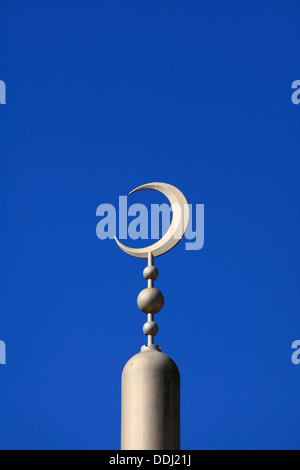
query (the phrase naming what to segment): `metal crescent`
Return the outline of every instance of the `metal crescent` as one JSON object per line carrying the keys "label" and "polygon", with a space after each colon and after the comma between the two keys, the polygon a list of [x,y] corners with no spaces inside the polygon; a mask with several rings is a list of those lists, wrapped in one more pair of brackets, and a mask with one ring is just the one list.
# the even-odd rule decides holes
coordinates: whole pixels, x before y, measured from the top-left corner
{"label": "metal crescent", "polygon": [[128,194],[132,194],[138,191],[147,189],[159,191],[167,197],[172,207],[173,215],[171,224],[165,235],[157,242],[149,246],[142,248],[130,248],[120,242],[115,235],[115,240],[120,248],[126,253],[134,257],[141,258],[148,258],[149,253],[152,253],[152,257],[158,257],[171,250],[175,246],[176,246],[183,237],[188,227],[190,216],[190,212],[188,203],[182,192],[172,185],[165,183],[154,182],[152,183],[145,184],[136,188]]}

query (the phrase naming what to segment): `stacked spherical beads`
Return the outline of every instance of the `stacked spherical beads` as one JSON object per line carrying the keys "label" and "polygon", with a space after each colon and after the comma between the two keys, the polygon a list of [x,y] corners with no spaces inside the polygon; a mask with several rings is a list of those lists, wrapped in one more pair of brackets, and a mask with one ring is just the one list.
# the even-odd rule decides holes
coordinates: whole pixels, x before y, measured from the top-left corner
{"label": "stacked spherical beads", "polygon": [[164,304],[164,299],[163,295],[160,290],[153,287],[153,283],[157,278],[159,274],[158,269],[154,266],[148,266],[144,269],[143,274],[144,278],[148,281],[148,287],[142,290],[139,295],[137,300],[138,306],[143,313],[148,314],[148,320],[143,327],[143,331],[146,336],[155,336],[158,332],[158,325],[153,320],[152,316],[157,313],[163,308]]}

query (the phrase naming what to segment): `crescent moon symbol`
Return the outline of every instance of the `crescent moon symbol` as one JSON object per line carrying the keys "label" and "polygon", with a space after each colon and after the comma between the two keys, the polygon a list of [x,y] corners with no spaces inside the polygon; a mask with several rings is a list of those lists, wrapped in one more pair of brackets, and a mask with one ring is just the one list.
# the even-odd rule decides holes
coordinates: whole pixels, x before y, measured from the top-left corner
{"label": "crescent moon symbol", "polygon": [[120,242],[115,235],[115,240],[120,248],[126,253],[134,257],[141,258],[148,258],[149,253],[152,253],[152,257],[158,257],[171,250],[175,246],[176,246],[183,237],[187,229],[189,223],[190,213],[188,202],[182,192],[172,185],[164,183],[154,182],[156,183],[149,183],[138,187],[128,194],[132,194],[138,191],[148,189],[155,190],[165,195],[169,199],[173,213],[171,225],[165,235],[157,242],[147,247],[141,248],[130,248]]}

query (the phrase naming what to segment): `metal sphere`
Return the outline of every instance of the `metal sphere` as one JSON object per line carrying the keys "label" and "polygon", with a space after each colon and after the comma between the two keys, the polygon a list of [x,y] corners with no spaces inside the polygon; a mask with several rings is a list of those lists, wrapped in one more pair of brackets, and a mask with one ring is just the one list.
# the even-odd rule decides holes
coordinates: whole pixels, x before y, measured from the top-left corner
{"label": "metal sphere", "polygon": [[158,269],[154,266],[148,266],[144,269],[143,274],[144,278],[147,280],[156,280],[159,274]]}
{"label": "metal sphere", "polygon": [[157,335],[159,329],[157,323],[153,321],[149,321],[145,323],[143,327],[143,331],[146,336],[150,335],[154,336]]}
{"label": "metal sphere", "polygon": [[152,287],[148,287],[140,292],[137,301],[138,306],[142,312],[147,313],[155,314],[159,312],[163,308],[164,304],[164,298],[162,293],[157,289]]}

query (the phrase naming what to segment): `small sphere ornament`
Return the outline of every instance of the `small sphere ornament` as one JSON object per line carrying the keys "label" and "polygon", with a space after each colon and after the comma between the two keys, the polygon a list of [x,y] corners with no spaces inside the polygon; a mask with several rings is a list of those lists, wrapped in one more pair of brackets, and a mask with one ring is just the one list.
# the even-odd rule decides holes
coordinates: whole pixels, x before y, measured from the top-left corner
{"label": "small sphere ornament", "polygon": [[162,292],[157,289],[153,287],[148,287],[140,292],[137,301],[138,306],[143,313],[150,314],[148,313],[155,314],[160,312],[164,305],[164,298]]}
{"label": "small sphere ornament", "polygon": [[148,266],[144,269],[143,274],[144,278],[147,280],[156,280],[159,274],[158,269],[154,266]]}
{"label": "small sphere ornament", "polygon": [[153,321],[149,321],[145,323],[143,327],[143,331],[146,336],[150,336],[149,335],[153,336],[157,335],[159,329],[157,323]]}

